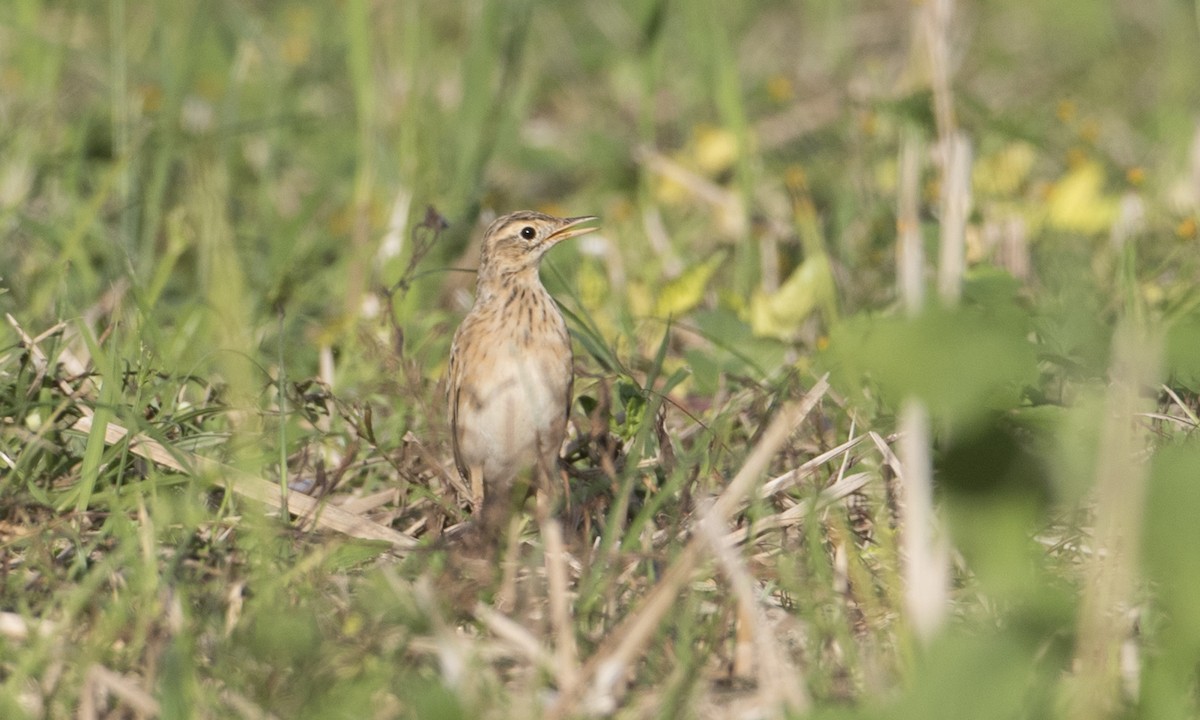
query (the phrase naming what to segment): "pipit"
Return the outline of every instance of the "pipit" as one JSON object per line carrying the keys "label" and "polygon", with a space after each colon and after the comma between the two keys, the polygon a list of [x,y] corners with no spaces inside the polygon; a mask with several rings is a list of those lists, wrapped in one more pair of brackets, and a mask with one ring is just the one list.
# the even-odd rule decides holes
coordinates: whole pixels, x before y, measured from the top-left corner
{"label": "pipit", "polygon": [[453,337],[449,366],[448,397],[454,455],[459,473],[470,483],[474,508],[485,537],[499,534],[515,506],[528,496],[527,478],[553,498],[560,449],[565,433],[573,382],[573,355],[565,321],[539,277],[540,262],[545,252],[561,241],[593,230],[594,216],[560,218],[525,210],[500,217],[484,231],[475,302]]}

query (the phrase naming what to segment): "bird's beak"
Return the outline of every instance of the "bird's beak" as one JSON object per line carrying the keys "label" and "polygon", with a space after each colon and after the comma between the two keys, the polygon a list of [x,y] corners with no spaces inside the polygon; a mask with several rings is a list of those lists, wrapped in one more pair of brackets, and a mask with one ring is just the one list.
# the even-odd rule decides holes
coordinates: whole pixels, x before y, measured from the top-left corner
{"label": "bird's beak", "polygon": [[600,220],[597,216],[581,216],[579,217],[568,218],[564,220],[564,225],[549,235],[547,240],[555,244],[568,238],[588,233],[598,229],[593,225]]}

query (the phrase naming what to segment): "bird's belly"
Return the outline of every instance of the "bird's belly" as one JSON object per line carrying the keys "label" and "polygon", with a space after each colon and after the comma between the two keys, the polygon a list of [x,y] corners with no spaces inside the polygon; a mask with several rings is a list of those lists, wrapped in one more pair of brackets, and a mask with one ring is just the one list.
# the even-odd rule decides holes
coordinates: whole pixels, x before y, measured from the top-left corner
{"label": "bird's belly", "polygon": [[466,426],[461,427],[460,450],[468,463],[482,465],[484,478],[509,478],[541,461],[556,456],[563,437],[570,380],[570,366],[535,353],[506,352],[500,347],[490,359],[495,364],[488,387],[476,387],[473,399],[476,405]]}

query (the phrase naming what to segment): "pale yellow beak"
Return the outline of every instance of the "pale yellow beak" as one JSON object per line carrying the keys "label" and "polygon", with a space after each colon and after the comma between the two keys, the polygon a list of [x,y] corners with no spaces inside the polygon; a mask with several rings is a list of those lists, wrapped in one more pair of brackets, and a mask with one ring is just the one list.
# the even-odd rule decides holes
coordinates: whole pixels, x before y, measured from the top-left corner
{"label": "pale yellow beak", "polygon": [[568,238],[588,233],[598,229],[593,224],[599,221],[598,217],[589,215],[564,219],[565,224],[557,230],[550,234],[546,239],[552,243],[557,243]]}

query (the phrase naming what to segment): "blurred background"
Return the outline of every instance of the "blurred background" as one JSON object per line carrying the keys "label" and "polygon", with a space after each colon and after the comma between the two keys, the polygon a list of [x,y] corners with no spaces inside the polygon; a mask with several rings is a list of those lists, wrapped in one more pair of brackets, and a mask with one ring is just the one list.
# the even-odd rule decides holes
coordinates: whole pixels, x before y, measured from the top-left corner
{"label": "blurred background", "polygon": [[[3,271],[8,309],[46,320],[85,311],[118,282],[127,282],[155,325],[168,330],[171,362],[203,363],[222,324],[252,335],[255,350],[283,343],[298,374],[315,374],[317,347],[354,345],[354,325],[375,311],[369,295],[400,280],[413,255],[412,229],[432,206],[450,225],[420,262],[398,317],[432,377],[446,348],[428,335],[461,311],[472,277],[447,271],[476,262],[470,243],[484,219],[519,207],[604,217],[603,235],[556,250],[546,281],[571,286],[599,322],[621,327],[696,309],[729,310],[761,336],[812,342],[821,330],[800,328],[815,307],[829,314],[883,307],[893,298],[898,154],[907,132],[929,139],[922,154],[937,155],[936,78],[949,80],[954,125],[971,139],[974,200],[968,238],[968,263],[995,262],[1002,238],[1017,233],[1031,247],[1047,236],[1104,236],[1114,224],[1122,194],[1137,193],[1165,256],[1195,236],[1196,10],[1190,2],[1070,3],[1049,8],[984,2],[958,3],[932,54],[920,8],[910,3],[767,2],[735,7],[712,3],[632,2],[560,7],[544,3],[107,3],[95,6],[17,0],[2,26]],[[940,179],[933,161],[923,163],[920,179],[922,220],[937,212]],[[804,280],[792,274],[806,259],[823,253],[830,260]],[[342,366],[346,382],[372,370]]]}

